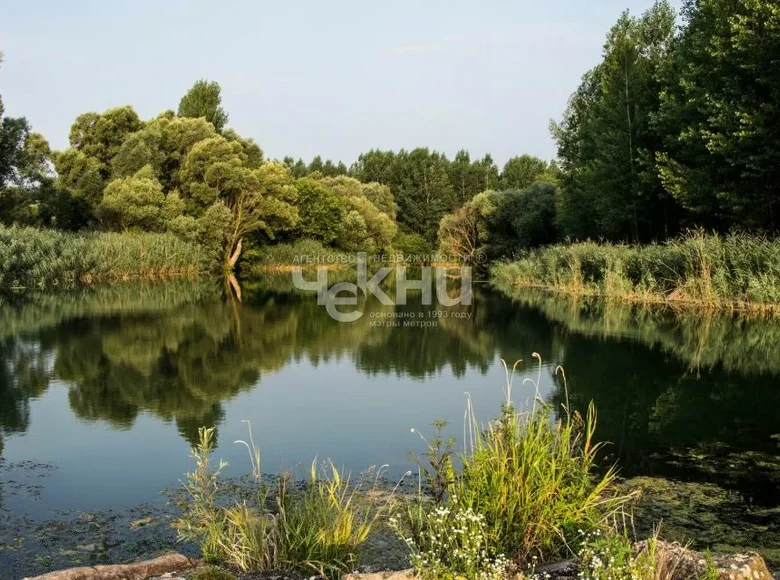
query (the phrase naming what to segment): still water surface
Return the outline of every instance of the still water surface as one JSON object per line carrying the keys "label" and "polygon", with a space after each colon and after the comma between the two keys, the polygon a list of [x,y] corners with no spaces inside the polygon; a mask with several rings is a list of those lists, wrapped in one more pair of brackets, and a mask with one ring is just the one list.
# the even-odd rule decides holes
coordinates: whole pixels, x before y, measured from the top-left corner
{"label": "still water surface", "polygon": [[[6,514],[44,520],[63,510],[116,510],[155,500],[161,489],[177,485],[190,467],[188,450],[202,424],[218,429],[218,456],[229,461],[228,475],[248,472],[246,450],[232,442],[245,437],[247,419],[263,452],[264,472],[275,472],[326,457],[356,472],[372,465],[389,464],[392,478],[410,468],[406,452],[424,449],[410,428],[426,429],[435,419],[449,419],[452,435],[461,433],[466,391],[472,394],[480,419],[488,420],[499,410],[505,381],[500,360],[524,359],[514,383],[514,400],[521,403],[534,393],[522,379],[540,377],[539,394],[558,407],[567,399],[557,365],[565,367],[571,406],[583,410],[592,399],[599,409],[598,437],[611,442],[605,462],[618,460],[623,477],[657,476],[685,484],[705,483],[725,492],[737,527],[756,531],[728,544],[763,544],[773,555],[780,528],[780,323],[723,316],[689,316],[527,294],[509,297],[481,286],[470,307],[423,306],[412,298],[407,306],[387,307],[372,299],[360,305],[365,314],[355,323],[334,322],[312,296],[293,291],[287,280],[245,284],[243,302],[228,299],[220,286],[190,282],[106,288],[65,294],[5,299],[0,308],[0,505]],[[386,326],[399,311],[436,323],[425,327]],[[530,355],[539,352],[545,364],[540,371]]]}

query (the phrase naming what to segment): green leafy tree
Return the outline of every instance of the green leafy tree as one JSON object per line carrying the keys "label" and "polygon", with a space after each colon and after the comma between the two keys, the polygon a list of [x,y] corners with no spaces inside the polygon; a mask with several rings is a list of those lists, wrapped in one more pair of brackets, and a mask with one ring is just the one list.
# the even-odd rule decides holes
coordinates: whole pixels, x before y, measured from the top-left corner
{"label": "green leafy tree", "polygon": [[361,184],[361,193],[381,211],[387,215],[392,220],[396,220],[398,208],[392,192],[388,186],[374,182],[370,182]]}
{"label": "green leafy tree", "polygon": [[95,209],[102,199],[105,182],[105,167],[97,158],[88,156],[84,152],[74,148],[71,148],[55,155],[55,166],[58,176],[59,186],[69,192],[71,196],[81,201],[87,211],[91,213]]}
{"label": "green leafy tree", "polygon": [[403,170],[397,186],[392,186],[399,208],[399,221],[408,231],[418,233],[426,237],[431,241],[435,239],[440,219],[455,207],[456,203],[454,192],[449,179],[446,159],[439,153],[430,151],[426,148],[418,148],[410,152],[402,151],[398,154],[398,160]]}
{"label": "green leafy tree", "polygon": [[676,46],[674,61],[657,119],[657,128],[665,136],[663,149],[656,154],[659,174],[666,190],[693,214],[697,223],[721,229],[736,226],[775,231],[780,224],[778,213],[780,206],[780,127],[776,121],[780,116],[780,10],[775,0],[686,0],[683,11],[687,24]]}
{"label": "green leafy tree", "polygon": [[221,86],[216,82],[212,82],[202,79],[195,82],[192,88],[182,98],[178,107],[178,113],[179,117],[203,118],[214,126],[217,132],[221,132],[227,123],[228,115],[221,105]]}
{"label": "green leafy tree", "polygon": [[77,117],[70,130],[69,141],[71,148],[81,152],[88,157],[96,159],[100,163],[106,179],[113,159],[116,155],[127,136],[141,129],[142,124],[137,114],[131,106],[125,106],[107,110],[102,114],[93,112],[85,113]]}
{"label": "green leafy tree", "polygon": [[298,193],[298,209],[300,217],[299,232],[302,237],[311,238],[318,240],[326,244],[332,243],[338,236],[342,226],[343,214],[343,204],[338,196],[320,182],[312,179],[303,178],[296,181],[296,186]]}
{"label": "green leafy tree", "polygon": [[660,1],[637,19],[625,12],[608,34],[603,62],[586,74],[581,85],[572,98],[562,121],[553,127],[562,166],[562,221],[568,235],[578,238],[603,236],[612,239],[648,239],[674,232],[674,204],[661,185],[653,163],[655,153],[661,147],[660,136],[651,126],[650,118],[660,107],[660,94],[669,65],[675,28],[675,13],[666,1]]}
{"label": "green leafy tree", "polygon": [[557,204],[558,188],[553,184],[539,181],[526,188],[497,192],[494,196],[495,210],[490,217],[490,244],[489,253],[492,258],[507,257],[519,251],[557,242],[559,238],[559,232],[557,218]]}
{"label": "green leafy tree", "polygon": [[344,220],[339,226],[339,233],[335,241],[336,245],[348,251],[363,251],[372,252],[388,248],[397,232],[397,227],[393,218],[383,211],[368,197],[367,193],[376,199],[381,205],[393,209],[392,195],[386,187],[379,184],[364,184],[353,178],[345,176],[323,177],[320,182],[340,200],[344,213]]}
{"label": "green leafy tree", "polygon": [[500,180],[501,184],[501,189],[521,189],[529,186],[545,174],[548,170],[548,164],[543,160],[530,155],[521,155],[509,159],[504,166],[502,171]]}
{"label": "green leafy tree", "polygon": [[241,145],[245,158],[245,164],[251,168],[258,168],[264,161],[264,153],[258,144],[251,138],[247,139],[242,137],[232,129],[227,129],[223,131],[223,136],[229,140],[239,143]]}
{"label": "green leafy tree", "polygon": [[157,180],[151,167],[147,166],[131,177],[115,179],[107,185],[101,202],[97,209],[97,215],[104,223],[113,229],[124,230],[131,228],[138,228],[146,231],[159,229],[161,225],[161,209],[164,204],[165,200],[161,185]]}
{"label": "green leafy tree", "polygon": [[485,179],[476,163],[472,163],[469,153],[465,150],[461,148],[456,154],[454,158],[449,164],[449,178],[454,190],[456,201],[460,205],[464,204],[480,192],[485,191]]}

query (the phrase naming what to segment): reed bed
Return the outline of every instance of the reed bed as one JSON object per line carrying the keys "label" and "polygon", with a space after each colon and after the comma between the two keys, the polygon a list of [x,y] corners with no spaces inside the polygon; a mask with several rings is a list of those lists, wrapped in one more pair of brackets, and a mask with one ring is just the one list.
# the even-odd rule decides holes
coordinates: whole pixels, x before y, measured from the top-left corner
{"label": "reed bed", "polygon": [[153,280],[181,276],[195,276],[211,267],[210,260],[200,246],[183,240],[171,234],[139,232],[113,233],[70,233],[32,228],[0,226],[0,290],[71,288],[78,286],[135,279]]}
{"label": "reed bed", "polygon": [[613,300],[640,303],[670,303],[716,309],[745,310],[780,314],[780,240],[740,234],[724,236],[696,231],[662,244],[635,245],[586,242],[567,245],[554,245],[525,253],[513,261],[495,264],[491,269],[491,276],[499,287],[535,287],[584,296],[601,296]]}

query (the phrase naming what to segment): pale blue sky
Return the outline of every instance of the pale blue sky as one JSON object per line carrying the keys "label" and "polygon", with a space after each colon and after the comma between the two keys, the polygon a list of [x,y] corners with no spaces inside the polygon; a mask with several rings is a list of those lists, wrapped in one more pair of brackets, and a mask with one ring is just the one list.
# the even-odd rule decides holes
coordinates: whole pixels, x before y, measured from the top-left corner
{"label": "pale blue sky", "polygon": [[8,115],[24,115],[57,149],[65,146],[70,125],[78,114],[131,103],[144,119],[175,106],[196,78],[219,81],[231,125],[241,134],[255,138],[269,157],[321,155],[350,164],[360,152],[373,148],[394,149],[426,145],[451,155],[464,146],[476,157],[490,151],[501,164],[512,155],[528,153],[551,159],[556,151],[548,131],[549,119],[559,117],[583,73],[599,61],[605,34],[624,8],[637,14],[652,6],[652,0],[523,0],[483,2],[460,0],[399,0],[379,3],[367,0],[293,1],[288,2],[163,0],[106,1],[0,0],[0,50],[6,54],[0,73],[0,90]]}

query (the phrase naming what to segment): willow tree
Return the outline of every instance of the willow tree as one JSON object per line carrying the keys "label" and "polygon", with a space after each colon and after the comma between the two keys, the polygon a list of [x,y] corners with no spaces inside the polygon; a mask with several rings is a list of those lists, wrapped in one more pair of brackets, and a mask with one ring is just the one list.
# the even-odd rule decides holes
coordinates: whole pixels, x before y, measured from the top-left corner
{"label": "willow tree", "polygon": [[228,114],[221,105],[221,86],[216,82],[212,82],[202,79],[195,82],[193,86],[181,100],[178,107],[178,113],[179,117],[205,118],[220,133],[228,121]]}

